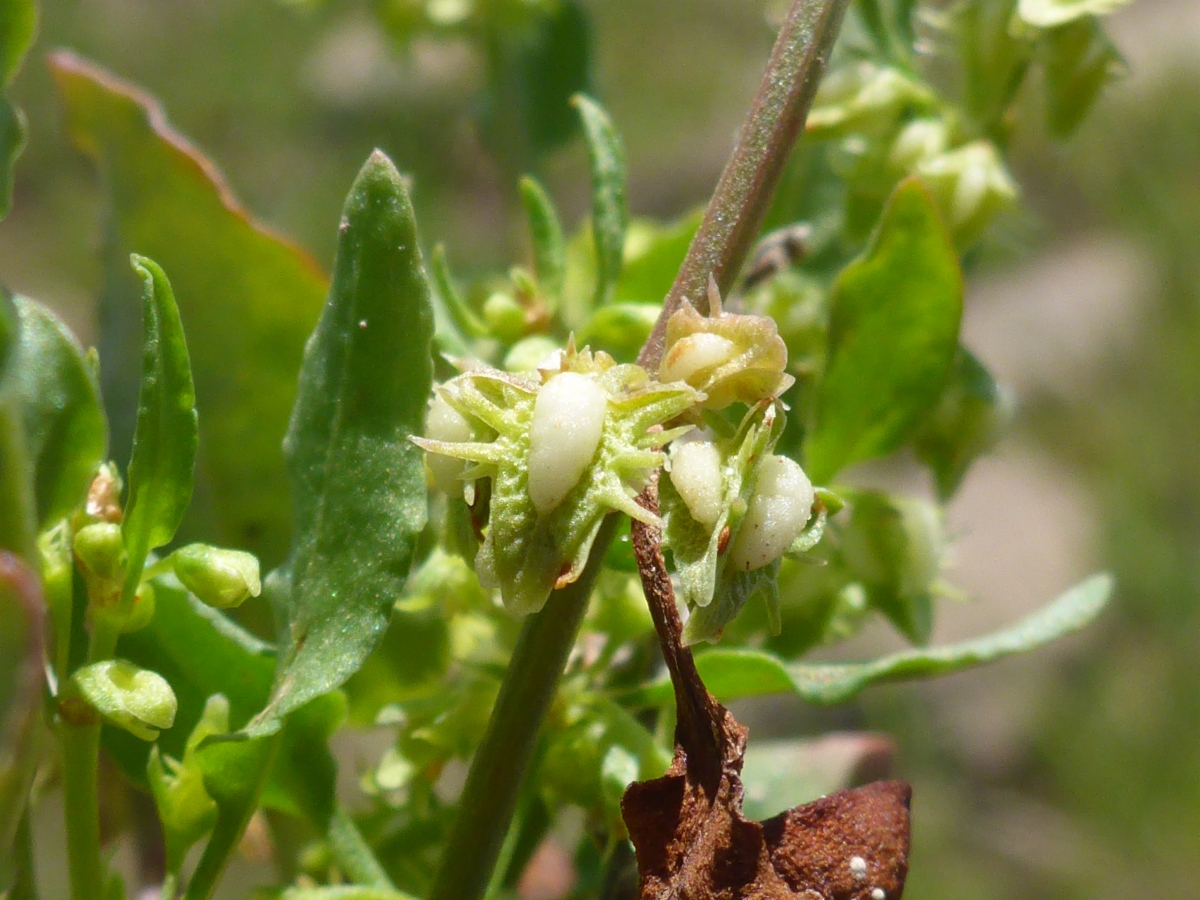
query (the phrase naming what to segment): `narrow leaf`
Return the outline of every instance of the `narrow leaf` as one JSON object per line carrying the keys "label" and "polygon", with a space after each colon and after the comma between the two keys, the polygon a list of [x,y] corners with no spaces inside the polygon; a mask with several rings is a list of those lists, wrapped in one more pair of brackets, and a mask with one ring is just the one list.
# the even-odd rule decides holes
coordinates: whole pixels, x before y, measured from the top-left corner
{"label": "narrow leaf", "polygon": [[572,101],[581,116],[591,165],[592,201],[592,226],[597,264],[595,305],[600,306],[611,298],[621,273],[625,234],[628,223],[628,213],[626,201],[626,168],[623,143],[607,113],[597,102],[582,94],[577,94]]}
{"label": "narrow leaf", "polygon": [[198,434],[198,425],[190,363],[179,312],[169,282],[160,267],[152,261],[135,255],[130,260],[143,281],[143,333],[142,380],[132,454],[128,469],[128,489],[122,533],[129,558],[125,593],[130,596],[138,583],[147,553],[171,541],[191,499]]}
{"label": "narrow leaf", "polygon": [[[927,678],[956,672],[1029,651],[1084,628],[1098,616],[1110,598],[1114,582],[1106,573],[1088,578],[1046,606],[1011,627],[973,640],[939,647],[908,650],[863,663],[788,664],[773,654],[753,649],[715,649],[697,656],[696,665],[708,689],[722,702],[775,693],[794,693],[810,703],[828,705],[846,702],[870,685],[883,682]],[[622,699],[637,706],[668,702],[673,695],[670,682],[662,679]]]}
{"label": "narrow leaf", "polygon": [[529,223],[533,249],[535,270],[539,286],[548,299],[556,305],[562,294],[566,272],[566,239],[554,204],[546,190],[536,178],[527,174],[520,181],[519,190]]}
{"label": "narrow leaf", "polygon": [[365,164],[347,197],[329,300],[307,348],[285,451],[293,484],[297,537],[287,565],[268,578],[266,589],[278,618],[280,660],[273,700],[252,725],[253,734],[274,729],[278,719],[317,696],[337,687],[358,669],[385,632],[392,604],[401,595],[416,539],[426,522],[426,486],[422,452],[407,439],[422,433],[427,399],[431,391],[433,315],[412,208],[403,180],[387,157],[377,150]]}
{"label": "narrow leaf", "polygon": [[107,456],[107,425],[94,373],[78,343],[65,326],[50,310],[35,301],[16,297],[15,305],[20,325],[20,340],[12,373],[13,387],[21,403],[26,444],[33,472],[39,530],[65,516],[84,499],[93,474]]}
{"label": "narrow leaf", "polygon": [[815,483],[827,483],[843,466],[888,454],[907,440],[942,391],[955,356],[962,305],[962,280],[955,251],[930,196],[916,179],[906,180],[898,186],[884,211],[878,231],[863,256],[849,264],[838,277],[831,295],[828,358],[815,401],[812,425],[806,444],[806,468]]}
{"label": "narrow leaf", "polygon": [[170,126],[159,103],[133,86],[66,52],[50,56],[50,65],[65,107],[65,125],[73,142],[96,163],[108,208],[110,246],[105,248],[105,291],[100,301],[102,382],[112,430],[112,452],[121,459],[131,445],[137,394],[140,327],[136,311],[140,285],[127,266],[131,251],[153,258],[169,273],[186,321],[197,394],[206,414],[201,449],[206,504],[191,508],[195,526],[212,543],[252,551],[268,566],[277,565],[288,552],[292,516],[280,447],[287,425],[305,340],[317,318],[327,286],[326,276],[308,255],[250,217],[212,163]]}
{"label": "narrow leaf", "polygon": [[0,288],[0,550],[10,550],[30,564],[35,564],[35,501],[33,487],[33,467],[28,455],[24,433],[22,405],[15,387],[14,365],[20,341],[20,320],[11,297]]}
{"label": "narrow leaf", "polygon": [[411,895],[392,890],[354,885],[342,885],[338,886],[308,887],[294,887],[286,889],[281,896],[281,900],[415,900]]}

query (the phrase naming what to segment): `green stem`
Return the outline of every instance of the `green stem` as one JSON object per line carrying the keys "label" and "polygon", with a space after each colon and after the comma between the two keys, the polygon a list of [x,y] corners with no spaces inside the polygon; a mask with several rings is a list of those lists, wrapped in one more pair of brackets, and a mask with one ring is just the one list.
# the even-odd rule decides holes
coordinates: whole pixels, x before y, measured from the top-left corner
{"label": "green stem", "polygon": [[712,276],[723,295],[731,289],[759,229],[789,154],[803,126],[839,30],[848,0],[794,0],[780,29],[766,69],[735,148],[724,169],[702,221],[664,305],[664,309],[637,361],[644,366],[656,369],[662,353],[667,318],[687,299],[702,312],[707,312],[707,284]]}
{"label": "green stem", "polygon": [[8,900],[38,900],[36,882],[35,859],[33,851],[30,807],[27,807],[17,831],[13,850],[15,859],[15,877],[7,896]]}
{"label": "green stem", "polygon": [[[98,801],[97,768],[100,739],[100,726],[95,711],[88,708],[79,714],[84,721],[77,724],[65,720],[60,727],[60,741],[63,758],[63,788],[71,894],[72,900],[93,900],[101,896],[104,877],[104,869],[101,856]],[[82,698],[75,698],[82,705]]]}
{"label": "green stem", "polygon": [[[780,31],[748,118],[657,322],[637,362],[655,370],[661,357],[667,320],[689,296],[705,311],[708,279],[713,276],[722,292],[730,289],[757,233],[789,153],[802,127],[835,40],[848,0],[795,0]],[[505,676],[482,743],[474,758],[429,900],[479,900],[486,891],[508,830],[536,741],[582,619],[591,587],[616,530],[616,516],[609,516],[596,540],[586,570],[577,582],[553,593],[542,611],[527,619]]]}
{"label": "green stem", "polygon": [[383,890],[395,890],[395,886],[345,809],[339,805],[335,810],[331,819],[327,837],[335,860],[346,875],[353,883]]}
{"label": "green stem", "polygon": [[607,517],[598,534],[587,566],[578,581],[552,593],[543,610],[526,618],[481,745],[475,755],[429,898],[433,900],[477,900],[484,896],[512,818],[521,786],[534,750],[539,733],[586,610],[587,601],[607,547],[615,534],[618,516]]}
{"label": "green stem", "polygon": [[[100,896],[106,870],[102,861],[99,828],[98,770],[101,735],[101,718],[68,683],[60,703],[63,719],[59,732],[63,756],[63,788],[70,876],[73,900],[90,900]],[[88,656],[89,663],[110,659],[114,656],[119,631],[103,620],[94,621]]]}

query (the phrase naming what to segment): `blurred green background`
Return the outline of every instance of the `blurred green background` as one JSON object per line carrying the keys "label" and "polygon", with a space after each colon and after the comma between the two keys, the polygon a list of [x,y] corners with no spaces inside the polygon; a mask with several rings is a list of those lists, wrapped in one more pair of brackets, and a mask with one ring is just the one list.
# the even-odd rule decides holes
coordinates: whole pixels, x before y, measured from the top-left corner
{"label": "blurred green background", "polygon": [[[1200,887],[1200,358],[1200,6],[1193,0],[1139,0],[1109,21],[1130,69],[1068,145],[1050,145],[1032,128],[1020,130],[1013,157],[1028,214],[1002,231],[970,278],[964,338],[999,379],[1016,387],[1021,405],[1017,427],[995,453],[975,468],[949,510],[956,554],[950,576],[971,598],[944,608],[936,639],[959,637],[1009,622],[1100,566],[1117,574],[1118,601],[1097,627],[1048,651],[933,684],[877,689],[858,705],[819,714],[787,704],[747,709],[759,735],[849,727],[885,729],[900,743],[897,773],[915,783],[914,855],[907,897],[918,899],[1197,897]],[[427,242],[446,241],[458,266],[502,267],[520,245],[511,174],[484,151],[471,115],[484,67],[471,42],[421,39],[397,53],[365,3],[333,2],[316,8],[256,0],[56,0],[43,8],[40,38],[14,90],[31,121],[31,141],[18,167],[14,211],[0,226],[0,272],[9,287],[54,305],[85,341],[95,341],[102,203],[91,164],[70,148],[42,54],[66,46],[155,93],[174,124],[216,160],[245,206],[329,266],[344,191],[371,148],[380,146],[413,176],[418,214]],[[594,86],[626,137],[633,213],[671,218],[706,199],[772,44],[764,0],[596,0],[585,4],[595,39]],[[578,141],[543,159],[543,171],[568,221],[576,221],[587,201],[584,152]],[[882,626],[837,649],[840,655],[864,653],[893,641]],[[62,880],[47,856],[47,895]],[[56,823],[46,822],[44,847],[53,848]]]}

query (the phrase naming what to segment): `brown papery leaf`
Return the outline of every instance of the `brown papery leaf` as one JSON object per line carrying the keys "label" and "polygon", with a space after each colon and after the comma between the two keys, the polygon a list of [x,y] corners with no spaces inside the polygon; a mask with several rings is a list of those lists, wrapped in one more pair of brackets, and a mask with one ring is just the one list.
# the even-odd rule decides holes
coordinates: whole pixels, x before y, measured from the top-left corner
{"label": "brown papery leaf", "polygon": [[[690,650],[681,643],[682,626],[661,550],[661,535],[656,528],[634,521],[632,536],[642,581],[675,690],[677,717],[675,757],[667,773],[657,780],[631,783],[622,800],[622,814],[636,853],[642,900],[900,900],[908,867],[910,786],[903,782],[885,781],[833,794],[758,823],[742,816],[743,787],[740,779],[748,731],[708,692],[699,676]],[[638,502],[657,514],[657,482],[649,484]]]}

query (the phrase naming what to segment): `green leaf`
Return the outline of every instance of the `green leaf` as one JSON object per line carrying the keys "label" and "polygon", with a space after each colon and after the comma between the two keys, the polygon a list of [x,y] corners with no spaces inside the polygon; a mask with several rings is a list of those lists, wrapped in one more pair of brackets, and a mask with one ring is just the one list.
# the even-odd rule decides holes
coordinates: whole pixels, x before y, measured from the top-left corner
{"label": "green leaf", "polygon": [[49,309],[34,301],[17,297],[15,303],[21,331],[12,374],[13,386],[23,410],[24,434],[33,471],[39,530],[68,515],[83,500],[96,469],[105,458],[107,447],[107,424],[93,370],[79,344],[64,325]]}
{"label": "green leaf", "polygon": [[1021,19],[1033,26],[1045,28],[1050,28],[1089,17],[1107,15],[1127,5],[1130,0],[1019,0],[1017,10]]}
{"label": "green leaf", "polygon": [[661,304],[669,291],[703,216],[704,208],[699,207],[674,221],[663,225],[647,219],[634,219],[629,225],[625,239],[622,271],[613,300],[619,302]]}
{"label": "green leaf", "polygon": [[171,287],[164,273],[153,261],[134,255],[131,262],[143,281],[143,332],[142,379],[132,454],[128,469],[128,491],[121,531],[129,557],[125,594],[131,596],[138,583],[147,553],[171,541],[191,499],[198,434],[198,425],[190,363],[182,325]]}
{"label": "green leaf", "polygon": [[[216,610],[188,593],[172,574],[154,578],[155,614],[145,628],[120,636],[117,655],[161,675],[171,684],[179,705],[174,725],[161,733],[157,745],[164,754],[181,760],[186,756],[189,735],[201,719],[210,696],[221,694],[229,700],[229,727],[239,730],[265,705],[271,693],[276,661],[274,649]],[[340,720],[344,703],[337,695],[321,698],[286,721],[282,746],[272,767],[264,802],[273,808],[312,815],[317,823],[333,801],[333,766],[326,747],[330,721]],[[104,748],[129,778],[139,785],[145,782],[149,746],[114,728],[104,729]]]}
{"label": "green leaf", "polygon": [[[1112,577],[1101,573],[1086,579],[1046,606],[1011,627],[974,640],[938,647],[904,651],[863,663],[788,664],[773,654],[751,649],[715,649],[696,656],[697,667],[707,687],[721,702],[776,693],[794,693],[807,702],[826,705],[846,702],[870,685],[886,682],[927,678],[956,672],[1029,651],[1086,627],[1100,614],[1112,593]],[[669,681],[654,682],[625,699],[635,705],[650,705],[668,701],[673,694]]]}
{"label": "green leaf", "polygon": [[430,266],[436,290],[434,296],[439,302],[434,305],[435,321],[435,339],[443,351],[448,353],[465,352],[466,343],[463,335],[475,338],[487,335],[487,328],[462,297],[454,282],[443,244],[437,244],[432,252]]}
{"label": "green leaf", "polygon": [[377,150],[364,165],[347,197],[329,300],[306,351],[296,405],[285,443],[296,510],[297,539],[287,565],[269,576],[265,587],[277,615],[280,659],[276,687],[269,705],[252,725],[254,734],[272,730],[277,720],[317,696],[338,687],[359,668],[384,633],[393,602],[401,596],[417,538],[426,523],[426,480],[422,452],[407,439],[422,432],[432,381],[431,341],[433,329],[430,290],[423,268],[412,207],[403,180],[388,158]]}
{"label": "green leaf", "polygon": [[559,0],[553,3],[524,4],[527,9],[537,10],[530,22],[505,26],[493,12],[487,31],[487,82],[479,102],[481,133],[488,148],[513,174],[530,170],[541,155],[562,145],[575,134],[577,123],[567,103],[574,93],[589,89],[591,62],[591,35],[587,16],[577,0]]}
{"label": "green leaf", "polygon": [[592,227],[597,266],[595,305],[599,307],[610,300],[621,273],[628,214],[626,199],[626,168],[623,143],[606,111],[596,102],[582,93],[571,99],[579,113],[583,124],[591,167],[592,201]]}
{"label": "green leaf", "polygon": [[958,36],[963,68],[966,110],[991,134],[1003,130],[1002,121],[1024,79],[1033,51],[1033,45],[1024,37],[1014,34],[1010,26],[1016,11],[1016,0],[997,0],[993,2],[966,3],[959,6],[957,16]]}
{"label": "green leaf", "polygon": [[33,42],[37,26],[37,9],[35,0],[6,0],[0,7],[0,220],[6,215],[11,207],[14,164],[24,147],[27,137],[27,125],[23,113],[8,100],[7,90],[20,67],[26,53]]}
{"label": "green leaf", "polygon": [[535,270],[539,286],[551,305],[549,311],[553,313],[564,287],[566,272],[566,242],[561,223],[553,202],[546,190],[536,178],[527,174],[520,180],[519,189],[529,223],[534,257]]}
{"label": "green leaf", "polygon": [[105,292],[101,300],[103,387],[110,414],[113,453],[124,454],[131,445],[141,336],[136,301],[140,285],[126,267],[129,252],[153,257],[169,273],[187,326],[197,394],[206,415],[200,448],[205,506],[194,505],[184,529],[212,543],[249,550],[271,567],[286,556],[292,517],[280,447],[286,428],[306,338],[320,310],[328,281],[310,257],[250,218],[212,164],[167,124],[163,110],[144,93],[70,54],[56,52],[49,61],[66,108],[66,127],[75,144],[96,162],[110,208],[108,233],[115,243],[106,251]]}
{"label": "green leaf", "polygon": [[633,362],[652,329],[662,309],[659,303],[617,303],[608,304],[597,309],[579,335],[579,344],[610,353],[620,362]]}
{"label": "green leaf", "polygon": [[194,758],[202,773],[205,790],[217,805],[217,820],[188,886],[185,900],[209,900],[229,860],[240,841],[255,810],[280,742],[279,734],[251,739],[225,739],[211,737],[197,748]]}
{"label": "green leaf", "polygon": [[1096,18],[1089,16],[1074,20],[1046,32],[1043,43],[1043,63],[1045,71],[1046,119],[1050,132],[1060,138],[1070,137],[1091,109],[1104,86],[1125,71],[1124,60]]}
{"label": "green leaf", "polygon": [[977,358],[964,347],[960,347],[949,382],[937,404],[921,427],[914,442],[917,455],[933,472],[939,500],[945,502],[954,494],[971,463],[994,445],[1011,420],[1014,410],[1013,398],[998,386]]}
{"label": "green leaf", "polygon": [[45,685],[44,654],[45,608],[39,581],[33,569],[12,553],[0,549],[0,889],[7,890],[16,854],[11,852],[19,824],[26,809],[30,790],[38,767]]}
{"label": "green leaf", "polygon": [[837,278],[831,295],[828,358],[815,400],[812,425],[806,441],[806,469],[815,483],[826,483],[844,466],[887,454],[905,442],[940,395],[953,363],[962,308],[962,281],[956,254],[931,198],[916,179],[906,180],[897,187],[883,213],[880,225],[864,255],[848,265]]}

